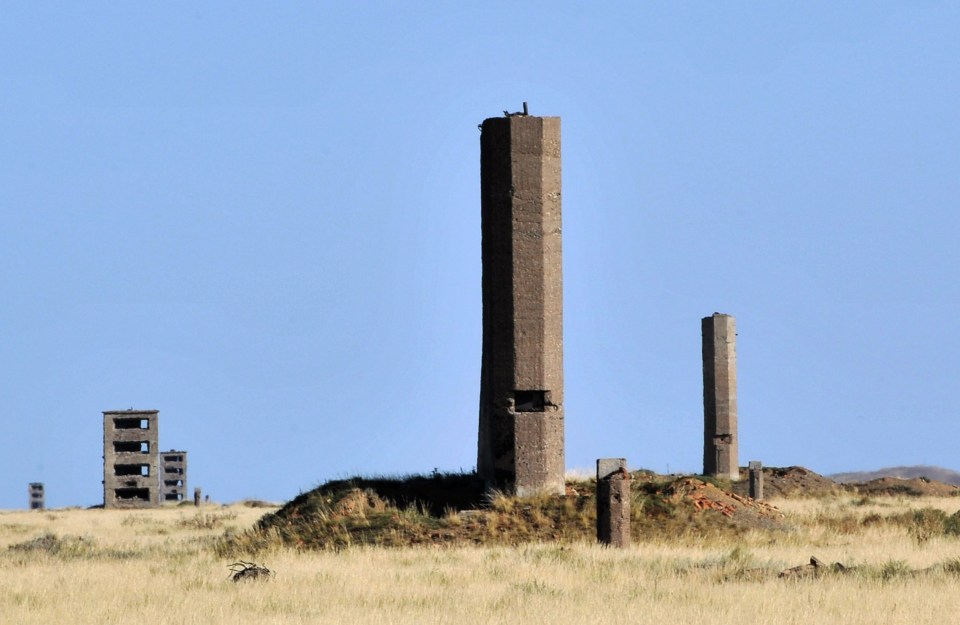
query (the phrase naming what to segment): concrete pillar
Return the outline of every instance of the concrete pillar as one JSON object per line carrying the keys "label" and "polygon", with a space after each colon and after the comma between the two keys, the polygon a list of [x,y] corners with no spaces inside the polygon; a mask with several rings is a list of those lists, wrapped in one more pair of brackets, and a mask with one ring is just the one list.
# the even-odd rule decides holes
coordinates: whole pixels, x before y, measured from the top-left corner
{"label": "concrete pillar", "polygon": [[193,494],[194,503],[195,507],[200,507],[201,503],[201,488],[197,487],[194,490],[194,496]]}
{"label": "concrete pillar", "polygon": [[762,501],[764,497],[763,492],[763,480],[762,463],[759,461],[749,461],[749,496],[755,500]]}
{"label": "concrete pillar", "polygon": [[704,474],[739,481],[737,418],[736,326],[734,317],[715,312],[711,317],[702,318],[703,397],[704,401]]}
{"label": "concrete pillar", "polygon": [[629,547],[631,538],[630,533],[630,476],[626,469],[626,459],[622,458],[597,459],[597,538],[600,543],[619,548]]}
{"label": "concrete pillar", "polygon": [[477,471],[487,485],[521,496],[542,493],[564,494],[565,490],[563,383],[560,118],[518,115],[486,119],[481,126],[481,189],[483,333]]}

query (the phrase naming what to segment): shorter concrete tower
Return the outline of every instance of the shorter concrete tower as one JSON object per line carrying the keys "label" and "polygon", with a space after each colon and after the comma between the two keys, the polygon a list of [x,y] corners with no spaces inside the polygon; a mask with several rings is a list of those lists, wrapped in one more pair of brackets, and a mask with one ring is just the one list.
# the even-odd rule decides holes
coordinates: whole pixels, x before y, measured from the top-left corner
{"label": "shorter concrete tower", "polygon": [[161,478],[162,482],[161,496],[162,502],[184,502],[187,489],[187,452],[180,450],[168,450],[160,453]]}
{"label": "shorter concrete tower", "polygon": [[160,486],[158,466],[158,410],[128,410],[119,411],[104,411],[104,508],[142,508],[158,506],[160,502]]}
{"label": "shorter concrete tower", "polygon": [[28,492],[28,506],[30,510],[45,510],[45,493],[44,484],[39,482],[29,483]]}
{"label": "shorter concrete tower", "polygon": [[713,316],[702,318],[703,397],[704,401],[704,474],[735,480],[739,480],[737,417],[736,327],[734,316],[714,312]]}

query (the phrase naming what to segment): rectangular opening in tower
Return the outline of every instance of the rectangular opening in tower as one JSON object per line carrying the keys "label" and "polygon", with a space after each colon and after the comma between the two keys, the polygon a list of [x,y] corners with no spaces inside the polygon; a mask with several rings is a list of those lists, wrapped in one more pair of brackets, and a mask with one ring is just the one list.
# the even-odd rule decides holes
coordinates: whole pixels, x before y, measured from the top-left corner
{"label": "rectangular opening in tower", "polygon": [[115,476],[149,476],[149,464],[118,464],[114,466]]}
{"label": "rectangular opening in tower", "polygon": [[116,500],[129,500],[150,501],[150,490],[147,488],[117,488],[115,491]]}
{"label": "rectangular opening in tower", "polygon": [[114,425],[115,429],[149,429],[149,420],[145,419],[124,417],[125,418],[114,418]]}
{"label": "rectangular opening in tower", "polygon": [[115,452],[119,453],[124,452],[130,452],[149,453],[149,441],[114,441],[113,443]]}
{"label": "rectangular opening in tower", "polygon": [[179,455],[165,455],[162,459],[166,462],[182,462],[183,460],[183,456]]}
{"label": "rectangular opening in tower", "polygon": [[515,412],[541,412],[545,411],[546,399],[546,391],[538,390],[514,390]]}

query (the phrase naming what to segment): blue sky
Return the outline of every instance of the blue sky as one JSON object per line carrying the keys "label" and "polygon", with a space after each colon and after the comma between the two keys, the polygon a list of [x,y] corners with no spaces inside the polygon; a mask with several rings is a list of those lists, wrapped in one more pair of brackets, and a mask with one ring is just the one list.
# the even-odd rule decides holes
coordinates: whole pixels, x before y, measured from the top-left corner
{"label": "blue sky", "polygon": [[505,3],[7,3],[0,16],[0,509],[25,507],[28,481],[45,481],[50,507],[101,503],[103,409],[160,409],[160,446],[190,451],[190,483],[221,502],[253,497],[282,501],[333,477],[472,469],[475,463],[480,351],[479,121],[529,102],[531,113],[562,117],[567,468],[590,468],[597,457],[626,456],[631,467],[699,472],[703,448],[699,319],[718,310],[738,317],[740,462],[806,466],[820,473],[922,463],[960,469],[959,440],[960,199],[960,5],[944,2],[555,4]]}

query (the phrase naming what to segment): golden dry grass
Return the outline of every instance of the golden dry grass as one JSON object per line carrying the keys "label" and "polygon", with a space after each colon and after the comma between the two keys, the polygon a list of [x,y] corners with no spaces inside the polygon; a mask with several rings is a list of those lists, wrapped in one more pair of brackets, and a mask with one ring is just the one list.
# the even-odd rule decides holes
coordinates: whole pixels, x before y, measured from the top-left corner
{"label": "golden dry grass", "polygon": [[[276,573],[270,581],[233,583],[229,578],[229,561],[216,556],[211,544],[222,532],[249,527],[265,510],[235,506],[207,509],[173,508],[145,511],[70,510],[0,513],[0,622],[24,624],[162,624],[397,623],[576,623],[767,624],[819,623],[932,625],[954,622],[960,609],[960,537],[940,533],[920,540],[907,524],[883,520],[909,518],[913,511],[933,507],[952,515],[960,506],[957,499],[840,498],[775,501],[796,529],[785,532],[751,532],[741,537],[645,541],[623,552],[586,544],[482,548],[352,548],[337,552],[299,552],[277,549],[255,556]],[[860,567],[856,573],[790,581],[776,578],[777,571],[806,562],[811,555]],[[57,539],[31,551],[16,547],[52,533]],[[881,522],[861,524],[870,515],[879,515]]]}

